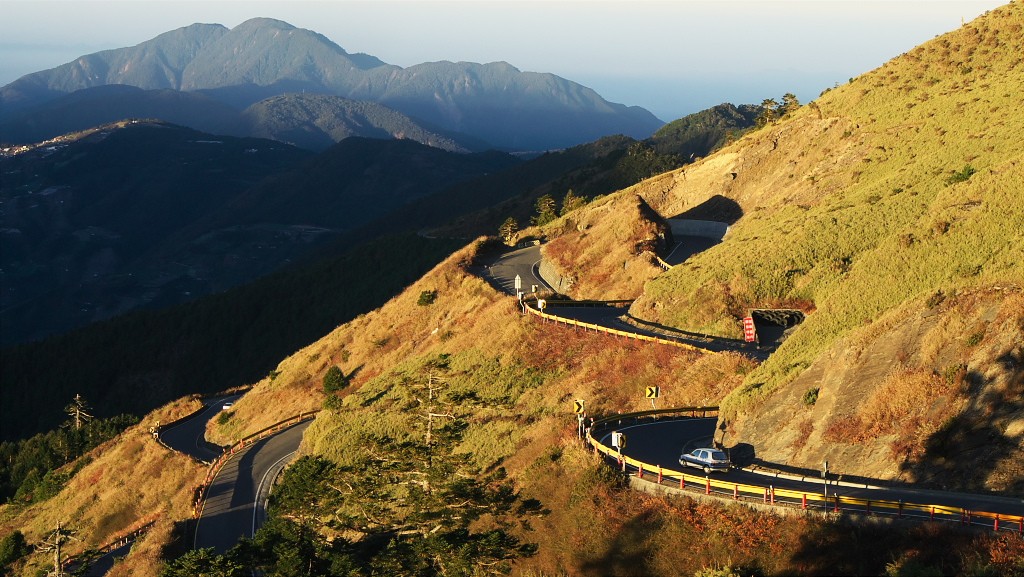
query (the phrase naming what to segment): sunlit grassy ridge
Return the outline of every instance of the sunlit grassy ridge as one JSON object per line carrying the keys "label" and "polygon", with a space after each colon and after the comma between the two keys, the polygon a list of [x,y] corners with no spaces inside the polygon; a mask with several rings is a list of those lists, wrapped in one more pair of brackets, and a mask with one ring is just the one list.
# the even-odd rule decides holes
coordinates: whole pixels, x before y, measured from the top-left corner
{"label": "sunlit grassy ridge", "polygon": [[[957,348],[930,357],[907,355],[904,371],[890,374],[889,362],[875,366],[863,414],[838,411],[847,401],[829,384],[819,394],[820,416],[799,415],[804,403],[780,405],[772,395],[804,374],[824,355],[843,355],[846,339],[873,341],[863,327],[900,325],[935,295],[1022,282],[1017,246],[1024,246],[1019,200],[1022,158],[1016,135],[1024,133],[1019,65],[1021,8],[1014,4],[834,90],[782,121],[746,137],[695,165],[648,180],[546,226],[557,261],[594,295],[627,297],[637,286],[629,268],[642,262],[635,250],[637,240],[656,237],[657,229],[632,208],[636,194],[664,217],[676,216],[718,195],[733,200],[745,212],[722,244],[647,282],[632,312],[638,317],[680,327],[738,337],[737,318],[753,307],[794,306],[813,313],[770,360],[757,368],[735,357],[718,360],[602,339],[516,317],[514,307],[462,268],[473,259],[473,247],[454,256],[383,308],[353,321],[282,363],[275,379],[262,382],[238,408],[233,437],[273,420],[260,413],[311,406],[323,398],[318,388],[325,370],[336,363],[353,376],[353,393],[320,415],[307,434],[303,450],[351,467],[361,462],[361,444],[422,436],[423,365],[439,353],[451,354],[454,375],[442,395],[475,400],[460,416],[468,426],[460,448],[484,471],[503,466],[527,494],[541,498],[553,513],[539,522],[547,544],[527,566],[575,572],[615,563],[610,550],[629,550],[645,556],[644,568],[698,566],[679,552],[654,551],[629,525],[641,516],[699,546],[733,550],[733,562],[758,565],[767,572],[799,570],[800,540],[821,528],[802,527],[774,542],[702,541],[681,525],[656,514],[663,504],[646,500],[613,506],[615,489],[592,478],[597,472],[574,444],[568,403],[584,397],[592,411],[641,409],[644,385],[661,384],[666,404],[717,401],[729,390],[730,435],[764,439],[752,416],[762,409],[772,412],[786,439],[811,436],[810,445],[761,446],[769,457],[803,452],[803,462],[817,458],[820,438],[835,444],[844,424],[866,452],[844,463],[847,472],[900,475],[892,462],[896,447],[918,457],[936,422],[968,413],[956,371],[936,378],[931,367],[961,363]],[[907,438],[895,438],[869,424],[883,408],[876,399],[895,386],[934,395],[937,409],[921,415],[904,402],[894,418],[908,426]],[[988,326],[994,333],[961,362],[980,365],[1007,347],[1014,328],[1012,306]],[[974,42],[984,64],[969,69],[937,63],[946,47],[959,56],[958,39]],[[987,386],[986,396],[1012,394],[1004,375]],[[946,351],[957,335],[930,333],[933,349]],[[435,303],[419,307],[418,295],[437,290]],[[868,372],[832,378],[856,385]],[[633,541],[592,541],[595,532]],[[887,545],[894,560],[904,558],[895,540]],[[721,528],[736,520],[731,512],[714,525]],[[880,329],[874,341],[897,336]],[[941,319],[955,318],[947,309],[938,309]],[[930,82],[939,69],[954,71]],[[1002,426],[1013,429],[1015,421],[1009,415]]]}
{"label": "sunlit grassy ridge", "polygon": [[[161,564],[162,548],[171,542],[175,523],[191,516],[193,490],[204,474],[204,467],[185,456],[159,445],[148,432],[150,427],[186,416],[202,405],[194,398],[184,398],[150,413],[137,425],[129,428],[117,437],[92,451],[85,457],[88,461],[58,495],[46,501],[25,507],[15,504],[0,506],[0,534],[6,534],[15,529],[22,531],[29,543],[38,543],[54,531],[58,522],[75,532],[74,539],[64,547],[63,555],[75,555],[100,546],[150,522],[156,522],[150,532],[137,542],[131,559],[116,566],[109,575],[156,575]],[[34,576],[39,568],[52,568],[52,554],[31,556],[21,574]]]}
{"label": "sunlit grassy ridge", "polygon": [[[582,397],[591,413],[647,409],[643,388],[659,384],[664,405],[713,404],[729,396],[731,435],[764,436],[757,423],[767,421],[780,441],[769,450],[814,462],[821,439],[859,444],[877,452],[885,474],[895,476],[889,444],[913,454],[938,425],[974,410],[1010,442],[1024,435],[1014,403],[1019,401],[1021,311],[1022,175],[1022,8],[1014,3],[829,92],[791,117],[742,139],[697,164],[645,181],[548,227],[566,264],[587,244],[604,247],[588,255],[588,285],[613,296],[635,296],[635,242],[653,232],[629,203],[638,195],[663,216],[676,216],[718,194],[736,202],[744,212],[722,244],[647,283],[632,311],[638,317],[685,328],[738,336],[737,318],[754,306],[796,306],[813,313],[771,359],[759,367],[736,355],[709,356],[578,332],[518,315],[512,299],[499,294],[468,269],[481,247],[476,243],[458,252],[383,307],[341,326],[285,360],[236,405],[232,416],[210,431],[223,444],[301,411],[325,407],[306,434],[301,453],[325,457],[340,466],[359,466],[378,444],[423,438],[429,362],[446,354],[451,368],[437,387],[437,402],[464,426],[457,449],[484,473],[504,467],[520,489],[550,512],[516,528],[523,540],[542,543],[536,556],[516,565],[519,574],[684,574],[728,564],[753,574],[869,574],[932,570],[943,573],[1020,572],[1021,544],[1015,536],[966,533],[924,525],[893,530],[873,525],[851,528],[841,523],[626,493],[611,470],[578,444],[571,402]],[[339,399],[324,395],[323,377],[335,365],[352,379]],[[127,435],[112,444],[132,459],[141,440]],[[131,511],[116,494],[106,510],[121,520]],[[822,387],[812,406],[800,400],[811,385]],[[914,392],[934,396],[927,408],[913,402]],[[911,441],[886,436],[906,424]],[[403,488],[394,486],[387,495],[400,506]],[[36,515],[47,524],[62,514],[54,510]],[[907,351],[889,351],[886,341],[906,344]],[[168,527],[152,539],[172,540]],[[420,297],[429,290],[437,294],[427,305]],[[34,528],[24,517],[8,524]],[[359,512],[338,509],[339,518]]]}
{"label": "sunlit grassy ridge", "polygon": [[[1023,281],[1024,269],[1019,252],[1024,243],[1024,211],[1020,208],[1024,163],[1019,134],[1024,133],[1024,67],[1022,63],[1024,10],[1018,2],[924,45],[828,93],[779,124],[748,136],[686,175],[721,167],[718,182],[704,181],[737,201],[746,212],[722,244],[649,283],[633,313],[667,324],[737,336],[736,318],[751,308],[789,305],[817,311],[771,359],[748,376],[745,387],[729,400],[741,405],[795,376],[842,334],[878,319],[886,310],[936,291]],[[677,173],[675,194],[693,191]]]}
{"label": "sunlit grassy ridge", "polygon": [[[1020,370],[995,359],[1018,357],[1013,342],[1024,336],[1012,319],[1015,307],[1004,308],[1011,321],[986,323],[988,353],[981,354],[964,344],[965,335],[924,331],[937,346],[917,335],[871,330],[884,319],[891,326],[919,316],[939,315],[943,323],[954,324],[955,310],[983,293],[996,300],[1012,298],[1024,283],[1024,152],[1019,143],[1024,130],[1024,63],[1024,8],[1014,2],[835,88],[775,124],[749,134],[702,161],[648,180],[608,198],[588,213],[568,217],[578,222],[602,219],[591,229],[549,224],[549,234],[559,234],[547,252],[584,287],[603,287],[592,296],[639,297],[629,312],[637,317],[670,326],[734,338],[741,336],[739,319],[755,308],[800,308],[810,316],[766,362],[756,368],[723,403],[733,442],[754,443],[763,458],[792,465],[818,467],[830,444],[843,452],[844,472],[919,479],[925,476],[919,462],[934,460],[936,431],[955,420],[962,433],[982,426],[985,402],[964,402],[1011,394]],[[722,243],[649,281],[640,291],[636,286],[637,256],[621,231],[639,227],[635,210],[607,210],[637,193],[664,218],[680,215],[716,197],[734,202],[743,212]],[[839,442],[827,410],[807,411],[801,395],[820,388],[821,406],[837,413],[865,399],[822,385],[846,379],[868,392],[898,386],[923,393],[922,403],[940,403],[944,408],[916,417],[900,414],[904,430],[851,435],[856,449]],[[945,355],[895,356],[879,345],[871,365],[847,354],[855,342],[898,340],[909,350],[926,346],[950,349]],[[1014,468],[994,471],[988,482],[951,473],[941,483],[1009,491]],[[961,363],[977,384],[964,393],[927,385]],[[1024,438],[1015,433],[1004,438],[1021,456]],[[937,309],[928,302],[947,297],[958,307]],[[988,292],[991,287],[1010,287],[1008,292]],[[890,370],[908,378],[893,381]],[[803,439],[795,446],[782,439]],[[843,372],[855,365],[861,372]]]}

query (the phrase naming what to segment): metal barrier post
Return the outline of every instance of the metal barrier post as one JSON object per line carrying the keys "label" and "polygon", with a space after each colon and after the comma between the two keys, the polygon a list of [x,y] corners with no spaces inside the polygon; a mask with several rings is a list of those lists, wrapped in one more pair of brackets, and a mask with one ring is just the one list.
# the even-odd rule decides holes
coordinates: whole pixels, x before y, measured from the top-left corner
{"label": "metal barrier post", "polygon": [[839,512],[839,508],[840,498],[838,494],[837,493],[834,497],[835,501],[834,510],[835,514]]}
{"label": "metal barrier post", "polygon": [[807,509],[807,496],[805,492],[802,496],[802,509],[805,510]]}
{"label": "metal barrier post", "polygon": [[733,497],[738,500],[739,496],[738,495],[738,485],[735,485],[734,483],[734,492]]}
{"label": "metal barrier post", "polygon": [[661,484],[663,479],[663,473],[662,468],[659,464],[658,471],[658,483]]}
{"label": "metal barrier post", "polygon": [[773,486],[769,486],[770,496],[770,502],[773,506],[775,503],[775,493],[774,488]]}
{"label": "metal barrier post", "polygon": [[930,510],[930,520],[934,520],[935,508],[933,505]]}
{"label": "metal barrier post", "polygon": [[643,478],[643,463],[640,463],[638,467],[637,476],[639,478]]}
{"label": "metal barrier post", "polygon": [[764,493],[763,497],[764,497],[763,501],[764,503],[768,503],[768,493],[769,491],[767,487],[764,489]]}
{"label": "metal barrier post", "polygon": [[903,503],[901,499],[898,502],[898,518],[902,518],[903,516]]}
{"label": "metal barrier post", "polygon": [[684,490],[685,488],[685,478],[682,476],[680,476],[680,490]]}
{"label": "metal barrier post", "polygon": [[999,520],[1000,522],[999,514],[996,514],[994,522],[993,529],[998,532],[999,530]]}
{"label": "metal barrier post", "polygon": [[711,487],[710,478],[706,476],[706,494],[709,495],[711,494]]}

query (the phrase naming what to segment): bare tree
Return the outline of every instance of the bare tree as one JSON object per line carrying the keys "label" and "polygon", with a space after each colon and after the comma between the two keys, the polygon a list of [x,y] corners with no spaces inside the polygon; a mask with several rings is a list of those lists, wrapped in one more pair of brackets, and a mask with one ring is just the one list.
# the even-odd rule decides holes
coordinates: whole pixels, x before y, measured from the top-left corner
{"label": "bare tree", "polygon": [[59,577],[64,577],[67,573],[63,570],[62,553],[61,553],[63,545],[72,539],[75,531],[65,528],[58,521],[56,530],[49,534],[45,540],[36,546],[37,551],[47,553],[54,553],[53,570],[47,573],[48,576]]}
{"label": "bare tree", "polygon": [[75,430],[79,430],[90,420],[95,417],[87,411],[92,409],[80,394],[76,394],[71,403],[65,408],[65,412],[69,415],[70,419],[69,423]]}

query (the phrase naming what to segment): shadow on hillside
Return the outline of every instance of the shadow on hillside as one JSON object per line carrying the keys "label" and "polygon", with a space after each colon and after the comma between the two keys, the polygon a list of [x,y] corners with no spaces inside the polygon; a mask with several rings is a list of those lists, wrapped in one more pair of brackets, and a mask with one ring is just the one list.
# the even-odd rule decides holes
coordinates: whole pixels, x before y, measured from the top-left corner
{"label": "shadow on hillside", "polygon": [[[944,575],[962,574],[964,552],[975,549],[977,534],[961,530],[956,524],[936,525],[909,521],[890,525],[866,523],[844,517],[834,522],[816,522],[807,524],[789,561],[789,568],[794,574],[813,575],[874,575],[887,574],[910,575]],[[894,564],[902,570],[894,573],[889,570],[889,564]]]}
{"label": "shadow on hillside", "polygon": [[989,479],[998,471],[997,476],[1013,478],[1007,488],[1010,493],[1024,496],[1024,467],[1019,458],[1024,441],[1024,434],[1008,435],[998,425],[1015,419],[1024,412],[1024,378],[1019,378],[1024,370],[1024,352],[1010,350],[996,360],[1019,377],[1002,391],[989,389],[983,393],[979,390],[987,377],[976,371],[963,373],[962,382],[968,386],[970,403],[966,410],[946,422],[924,442],[924,455],[919,459],[901,464],[901,473],[911,481],[928,486],[980,492],[990,492]]}
{"label": "shadow on hillside", "polygon": [[672,219],[702,220],[719,222],[731,225],[738,221],[744,214],[740,205],[733,200],[721,195],[714,195],[706,201],[682,213],[669,218]]}
{"label": "shadow on hillside", "polygon": [[746,443],[738,443],[728,449],[729,458],[733,465],[739,467],[747,467],[753,464],[756,459],[756,452],[753,445]]}
{"label": "shadow on hillside", "polygon": [[660,522],[652,511],[646,511],[624,523],[619,533],[606,541],[610,544],[599,557],[582,561],[580,574],[598,576],[612,575],[619,576],[640,576],[653,574],[648,562],[654,555],[651,534],[656,532]]}
{"label": "shadow on hillside", "polygon": [[638,318],[627,312],[621,316],[636,328],[645,329],[662,337],[675,340],[702,349],[712,351],[733,351],[763,361],[777,348],[777,343],[773,342],[759,345],[748,343],[743,340],[703,334],[668,326]]}
{"label": "shadow on hillside", "polygon": [[365,366],[365,364],[361,364],[356,367],[350,372],[344,376],[344,380],[346,383],[350,383],[352,379],[360,373]]}

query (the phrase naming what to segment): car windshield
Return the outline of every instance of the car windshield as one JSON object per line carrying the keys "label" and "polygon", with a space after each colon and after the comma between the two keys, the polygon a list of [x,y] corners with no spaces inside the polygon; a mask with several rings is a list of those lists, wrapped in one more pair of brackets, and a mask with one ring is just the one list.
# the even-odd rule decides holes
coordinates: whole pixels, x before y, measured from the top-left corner
{"label": "car windshield", "polygon": [[727,458],[724,452],[720,451],[712,451],[711,454],[711,458],[714,460],[722,461],[727,460]]}

